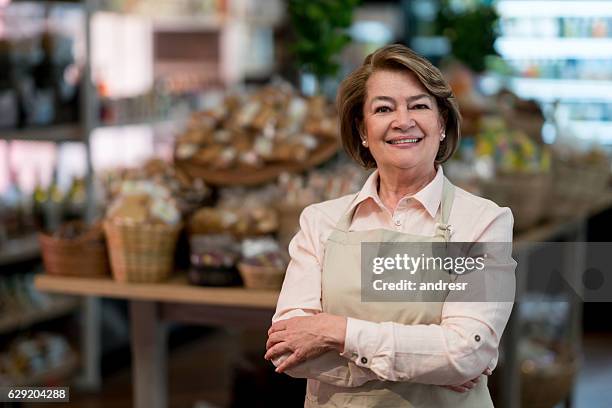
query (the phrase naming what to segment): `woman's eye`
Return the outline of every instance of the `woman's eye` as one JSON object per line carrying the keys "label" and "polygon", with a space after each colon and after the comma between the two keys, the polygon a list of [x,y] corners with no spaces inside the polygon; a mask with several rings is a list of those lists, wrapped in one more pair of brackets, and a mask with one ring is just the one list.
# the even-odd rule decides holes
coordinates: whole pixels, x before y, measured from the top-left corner
{"label": "woman's eye", "polygon": [[425,104],[417,104],[412,107],[412,109],[429,109],[429,106]]}
{"label": "woman's eye", "polygon": [[388,107],[386,106],[383,106],[375,108],[375,113],[386,113],[391,111],[392,110]]}

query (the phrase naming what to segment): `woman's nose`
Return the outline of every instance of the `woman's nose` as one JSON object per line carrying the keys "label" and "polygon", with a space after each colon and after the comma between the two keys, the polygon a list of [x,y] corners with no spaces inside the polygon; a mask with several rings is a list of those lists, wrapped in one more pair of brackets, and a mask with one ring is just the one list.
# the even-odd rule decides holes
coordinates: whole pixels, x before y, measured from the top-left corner
{"label": "woman's nose", "polygon": [[412,127],[416,125],[416,123],[407,109],[397,109],[395,117],[392,123],[392,127],[403,131],[407,130]]}

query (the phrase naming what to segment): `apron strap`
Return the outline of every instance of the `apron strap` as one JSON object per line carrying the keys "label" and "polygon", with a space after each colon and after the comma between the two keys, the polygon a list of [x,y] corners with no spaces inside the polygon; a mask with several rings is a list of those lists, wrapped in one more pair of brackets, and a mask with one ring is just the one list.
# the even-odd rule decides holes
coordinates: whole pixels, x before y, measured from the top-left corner
{"label": "apron strap", "polygon": [[449,242],[452,232],[452,227],[448,223],[448,221],[454,200],[455,187],[445,176],[444,178],[443,189],[441,203],[441,207],[436,218],[436,236],[442,236],[445,242]]}
{"label": "apron strap", "polygon": [[447,224],[453,204],[454,200],[455,186],[444,176],[443,190],[442,194],[441,205],[441,210],[437,220],[441,223]]}

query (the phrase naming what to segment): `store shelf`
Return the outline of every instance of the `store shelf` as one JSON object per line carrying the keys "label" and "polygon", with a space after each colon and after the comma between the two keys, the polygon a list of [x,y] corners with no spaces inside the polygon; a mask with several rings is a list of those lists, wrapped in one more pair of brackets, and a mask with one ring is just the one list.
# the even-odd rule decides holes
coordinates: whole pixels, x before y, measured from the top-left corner
{"label": "store shelf", "polygon": [[498,12],[501,16],[508,17],[528,18],[541,17],[608,17],[612,16],[612,3],[608,0],[547,0],[543,1],[509,0],[499,0],[496,7]]}
{"label": "store shelf", "polygon": [[34,234],[21,238],[10,239],[4,242],[0,243],[0,266],[31,260],[40,257],[40,248],[37,234]]}
{"label": "store shelf", "polygon": [[274,163],[268,164],[260,169],[256,169],[246,166],[224,170],[220,169],[211,169],[207,165],[198,163],[191,160],[182,160],[174,159],[175,166],[193,178],[201,178],[206,184],[217,186],[254,186],[264,184],[272,181],[278,178],[281,174],[286,172],[293,173],[298,173],[317,166],[329,160],[337,153],[339,148],[337,140],[331,139],[322,143],[314,150],[306,160],[301,161]]}
{"label": "store shelf", "polygon": [[0,317],[0,334],[10,332],[22,328],[26,328],[38,323],[64,316],[78,309],[80,300],[72,298],[65,298],[67,299],[57,300],[42,309],[36,309],[14,313]]}
{"label": "store shelf", "polygon": [[523,98],[545,101],[566,100],[587,100],[593,102],[612,102],[612,81],[576,80],[553,79],[531,78],[512,78],[508,84],[513,92]]}
{"label": "store shelf", "polygon": [[22,387],[26,386],[49,385],[56,385],[63,382],[76,374],[79,367],[79,359],[73,352],[69,357],[65,359],[63,363],[59,366],[41,373],[39,373],[27,378],[19,378],[11,379],[10,384],[12,386]]}
{"label": "store shelf", "polygon": [[495,47],[501,56],[507,59],[527,59],[531,58],[540,59],[606,59],[612,59],[612,38],[533,38],[499,37],[495,43]]}
{"label": "store shelf", "polygon": [[100,122],[93,128],[113,128],[117,127],[138,126],[153,126],[175,122],[179,120],[178,118],[143,118],[141,119],[135,119],[123,121],[111,122]]}
{"label": "store shelf", "polygon": [[0,139],[9,140],[47,141],[53,142],[83,141],[83,130],[79,125],[73,124],[69,125],[56,125],[45,127],[39,127],[19,129],[0,129]]}
{"label": "store shelf", "polygon": [[40,274],[35,277],[35,287],[41,291],[67,294],[84,295],[135,300],[158,301],[206,305],[215,305],[274,309],[278,298],[278,291],[270,290],[252,290],[241,287],[202,287],[190,285],[185,274],[177,274],[166,282],[158,283],[121,283],[109,278],[85,278],[54,276]]}

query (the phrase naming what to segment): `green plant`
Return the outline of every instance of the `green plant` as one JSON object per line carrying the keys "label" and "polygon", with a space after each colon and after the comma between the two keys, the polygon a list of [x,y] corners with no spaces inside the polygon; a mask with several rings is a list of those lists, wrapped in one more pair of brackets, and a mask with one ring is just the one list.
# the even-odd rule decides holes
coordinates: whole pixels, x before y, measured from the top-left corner
{"label": "green plant", "polygon": [[288,0],[288,10],[295,35],[295,41],[290,48],[296,60],[299,69],[314,74],[321,83],[327,77],[334,76],[341,65],[334,59],[350,41],[350,37],[345,31],[352,23],[353,10],[360,0]]}
{"label": "green plant", "polygon": [[482,72],[485,68],[485,56],[490,55],[498,55],[494,48],[494,43],[497,37],[497,24],[499,16],[492,6],[481,1],[471,2],[468,6],[460,8],[452,6],[458,2],[450,0],[441,0],[441,4],[436,21],[436,32],[447,37],[450,42],[453,55],[476,72]]}

